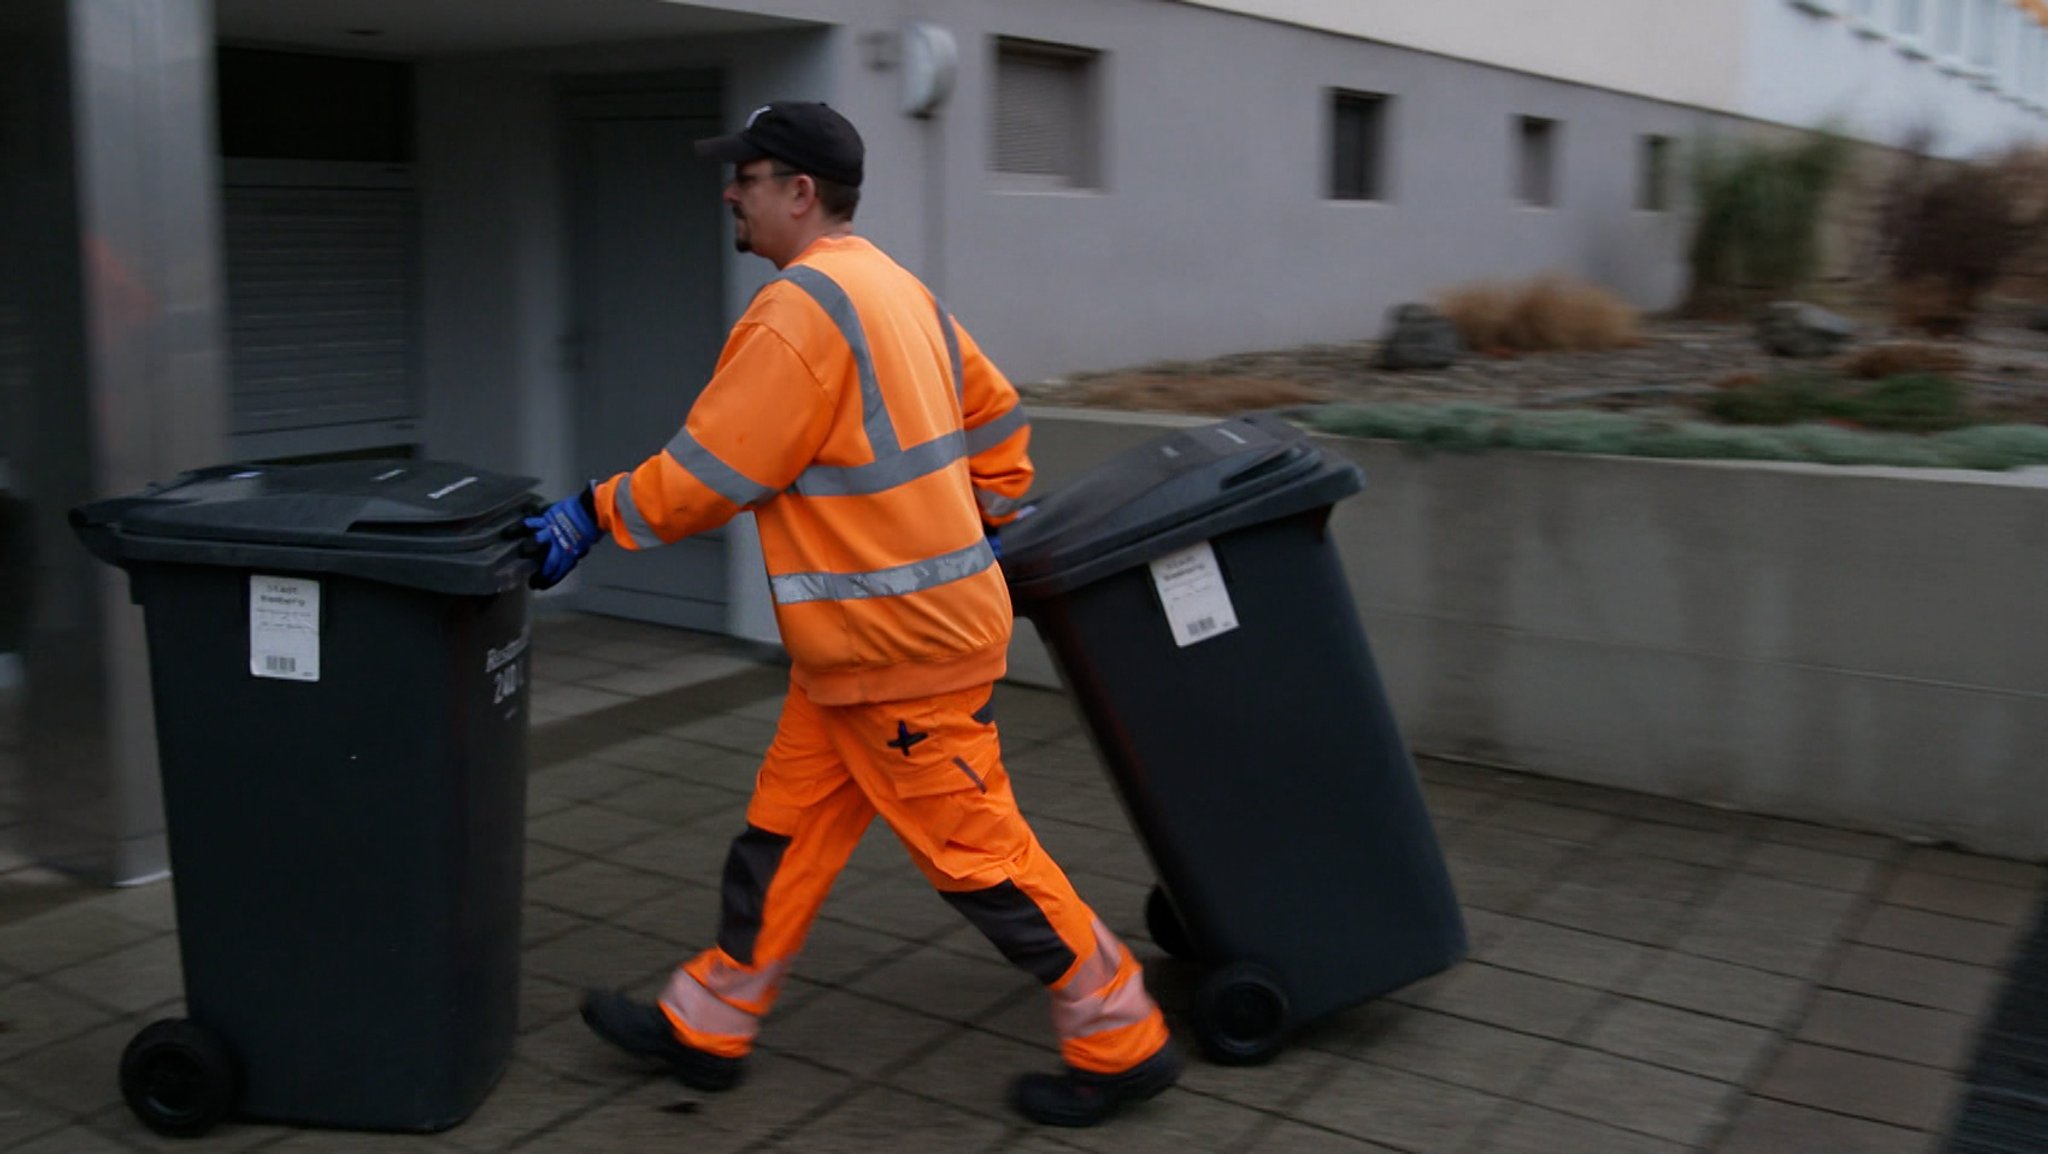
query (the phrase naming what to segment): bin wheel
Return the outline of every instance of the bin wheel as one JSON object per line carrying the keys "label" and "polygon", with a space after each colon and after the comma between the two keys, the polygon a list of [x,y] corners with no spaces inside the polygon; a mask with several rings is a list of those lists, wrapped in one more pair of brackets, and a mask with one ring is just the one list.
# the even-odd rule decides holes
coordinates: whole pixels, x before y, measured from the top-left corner
{"label": "bin wheel", "polygon": [[120,1065],[120,1083],[125,1100],[138,1119],[155,1132],[172,1137],[198,1137],[211,1129],[231,1112],[239,1095],[239,1075],[233,1057],[224,1041],[215,1032],[183,1018],[156,1021],[138,1033],[125,1048]]}
{"label": "bin wheel", "polygon": [[1262,1065],[1280,1052],[1289,1034],[1291,1011],[1286,989],[1268,969],[1253,963],[1237,962],[1222,966],[1205,976],[1191,1005],[1194,1031],[1205,1054],[1216,1063],[1226,1065]]}
{"label": "bin wheel", "polygon": [[1151,889],[1145,902],[1144,917],[1147,931],[1152,940],[1170,957],[1192,961],[1196,955],[1192,940],[1187,929],[1163,888],[1156,884]]}

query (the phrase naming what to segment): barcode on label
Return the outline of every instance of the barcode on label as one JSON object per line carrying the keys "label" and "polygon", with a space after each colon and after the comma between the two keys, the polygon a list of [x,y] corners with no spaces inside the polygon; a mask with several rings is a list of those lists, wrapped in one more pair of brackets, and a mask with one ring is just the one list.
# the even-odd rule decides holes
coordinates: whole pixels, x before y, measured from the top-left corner
{"label": "barcode on label", "polygon": [[263,659],[265,670],[272,673],[297,673],[297,662],[296,657],[276,655],[265,655]]}
{"label": "barcode on label", "polygon": [[1227,580],[1209,542],[1204,542],[1150,561],[1153,584],[1176,646],[1183,648],[1216,639],[1238,628],[1240,623],[1230,597]]}

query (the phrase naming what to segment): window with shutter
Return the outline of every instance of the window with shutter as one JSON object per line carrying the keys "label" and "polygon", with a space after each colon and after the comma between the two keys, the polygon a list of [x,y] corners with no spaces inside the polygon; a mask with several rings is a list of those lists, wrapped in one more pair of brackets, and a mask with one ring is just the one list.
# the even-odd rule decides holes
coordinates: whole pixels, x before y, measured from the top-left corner
{"label": "window with shutter", "polygon": [[223,199],[234,434],[244,435],[375,422],[406,421],[418,416],[412,337],[416,322],[417,211],[413,190],[398,174],[377,174],[351,188],[344,169],[331,169],[307,181],[284,180],[241,183],[233,165]]}
{"label": "window with shutter", "polygon": [[253,458],[339,452],[409,443],[421,408],[418,373],[420,217],[411,161],[414,155],[413,73],[411,64],[226,47],[216,57],[223,186],[223,228],[234,444],[236,454]]}
{"label": "window with shutter", "polygon": [[1000,37],[996,44],[996,76],[991,166],[997,172],[1056,187],[1101,187],[1097,142],[1099,138],[1098,53],[1085,49]]}

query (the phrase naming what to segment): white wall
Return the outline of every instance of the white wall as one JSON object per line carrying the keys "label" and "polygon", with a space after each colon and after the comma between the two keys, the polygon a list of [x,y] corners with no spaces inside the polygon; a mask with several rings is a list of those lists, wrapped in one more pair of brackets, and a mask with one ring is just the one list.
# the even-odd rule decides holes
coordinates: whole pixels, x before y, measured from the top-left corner
{"label": "white wall", "polygon": [[[902,9],[847,8],[845,26],[534,53],[424,67],[422,165],[429,201],[429,444],[437,453],[505,443],[519,415],[489,403],[507,387],[523,388],[535,428],[563,421],[561,371],[553,344],[562,334],[560,207],[547,77],[714,66],[728,77],[726,116],[735,127],[756,104],[773,97],[826,97],[856,120],[870,148],[859,228],[932,285],[1009,373],[1026,380],[1086,369],[1377,335],[1389,307],[1471,279],[1565,271],[1607,284],[1645,308],[1671,305],[1683,287],[1683,215],[1634,210],[1639,141],[1645,132],[1686,140],[1717,119],[1689,108],[1183,4],[1140,0],[934,0]],[[1068,193],[1019,192],[989,170],[993,39],[1004,34],[1069,42],[1103,52],[1105,187]],[[1390,93],[1390,195],[1386,204],[1330,201],[1323,191],[1331,87]],[[936,19],[955,34],[961,50],[958,90],[938,118],[918,121],[899,111],[901,77],[870,45],[914,18]],[[1523,112],[1559,120],[1561,196],[1556,208],[1524,209],[1512,200],[1512,117]],[[771,269],[755,259],[734,259],[727,267],[727,313],[735,317]],[[564,453],[536,450],[521,457],[558,482]],[[532,310],[516,326],[493,318],[493,294]]]}
{"label": "white wall", "polygon": [[[951,103],[932,125],[908,120],[893,110],[898,75],[855,67],[843,83],[870,144],[870,205],[862,213],[864,228],[921,274],[932,254],[948,304],[1014,378],[1035,379],[1071,371],[1378,335],[1388,308],[1470,279],[1565,271],[1609,284],[1646,308],[1672,305],[1682,286],[1683,216],[1634,211],[1639,137],[1650,132],[1684,141],[1716,119],[1693,109],[1182,4],[1129,0],[1005,0],[952,5],[945,20],[962,45],[959,84]],[[989,169],[995,40],[1006,35],[1061,42],[1101,52],[1105,172],[1103,188],[1022,192]],[[1390,196],[1386,203],[1340,202],[1324,196],[1330,88],[1390,94]],[[1554,209],[1521,208],[1512,197],[1514,115],[1550,116],[1561,122],[1560,201]],[[898,205],[941,205],[907,220]],[[944,222],[937,247],[924,236],[934,221]]]}
{"label": "white wall", "polygon": [[[1855,34],[1840,16],[1811,11],[1788,0],[1571,0],[1458,0],[1454,3],[1415,3],[1408,0],[1181,0],[1189,4],[1226,10],[1780,124],[1811,128],[1837,118],[1874,143],[1896,144],[1909,126],[1938,121],[1946,130],[1942,150],[1953,155],[1999,146],[2021,137],[2048,138],[2048,115],[2026,107],[2009,92],[1986,91],[1969,79],[1943,73],[1936,61],[1905,57],[1890,37],[1875,40]],[[1889,26],[1895,0],[1880,0],[1880,21]],[[1815,7],[1845,9],[1850,0],[1815,0]]]}
{"label": "white wall", "polygon": [[1720,0],[1456,0],[1432,3],[1413,0],[1183,0],[1188,3],[1242,13],[1665,100],[1727,110],[1736,107],[1743,35],[1741,6]]}
{"label": "white wall", "polygon": [[[1744,55],[1743,87],[1738,112],[1758,119],[1800,126],[1837,121],[1855,135],[1879,144],[1898,145],[1924,125],[1938,130],[1937,149],[1942,155],[1965,156],[2027,140],[2048,140],[2048,116],[2026,107],[2007,92],[1957,72],[1931,53],[1931,30],[1918,49],[1890,34],[1892,4],[1881,4],[1877,27],[1860,26],[1843,16],[1812,13],[1785,0],[1749,0],[1750,44]],[[1939,0],[1923,0],[1931,14]]]}

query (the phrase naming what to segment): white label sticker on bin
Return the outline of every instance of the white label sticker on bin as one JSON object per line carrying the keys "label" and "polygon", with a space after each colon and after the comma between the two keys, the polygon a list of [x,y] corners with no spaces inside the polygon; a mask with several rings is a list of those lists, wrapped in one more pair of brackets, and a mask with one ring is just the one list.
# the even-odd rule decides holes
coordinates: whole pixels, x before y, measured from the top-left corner
{"label": "white label sticker on bin", "polygon": [[250,579],[250,672],[255,677],[301,681],[318,681],[320,672],[320,585],[317,580],[254,575]]}
{"label": "white label sticker on bin", "polygon": [[1185,647],[1234,630],[1239,625],[1222,573],[1209,543],[1205,542],[1158,558],[1150,563],[1152,576],[1178,647]]}

